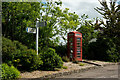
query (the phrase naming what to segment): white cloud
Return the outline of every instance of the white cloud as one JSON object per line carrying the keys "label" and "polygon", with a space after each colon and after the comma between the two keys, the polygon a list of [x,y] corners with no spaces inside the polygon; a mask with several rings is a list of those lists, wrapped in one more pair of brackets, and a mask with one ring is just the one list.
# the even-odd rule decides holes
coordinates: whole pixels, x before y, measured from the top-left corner
{"label": "white cloud", "polygon": [[70,10],[70,12],[76,12],[76,15],[77,13],[80,17],[82,14],[87,14],[90,18],[101,17],[101,15],[97,13],[94,9],[95,7],[99,7],[100,5],[98,0],[88,0],[90,1],[86,0],[62,0],[63,4],[63,6],[61,7],[65,8],[69,8]]}

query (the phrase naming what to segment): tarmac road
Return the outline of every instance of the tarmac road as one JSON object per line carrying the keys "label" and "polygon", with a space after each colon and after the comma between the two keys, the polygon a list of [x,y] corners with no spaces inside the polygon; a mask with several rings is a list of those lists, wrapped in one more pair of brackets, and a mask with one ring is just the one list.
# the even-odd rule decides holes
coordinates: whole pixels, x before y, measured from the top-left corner
{"label": "tarmac road", "polygon": [[79,73],[76,73],[69,75],[57,77],[55,78],[118,78],[118,65],[108,65],[110,66],[106,66],[95,69],[90,70]]}

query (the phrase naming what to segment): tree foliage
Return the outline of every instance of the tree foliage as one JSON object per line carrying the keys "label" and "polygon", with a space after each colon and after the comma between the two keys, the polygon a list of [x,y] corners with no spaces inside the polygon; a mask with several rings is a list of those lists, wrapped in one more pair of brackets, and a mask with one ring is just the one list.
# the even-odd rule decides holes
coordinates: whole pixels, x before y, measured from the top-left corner
{"label": "tree foliage", "polygon": [[104,37],[108,38],[106,37],[111,38],[115,38],[120,36],[119,33],[120,35],[120,26],[119,28],[120,24],[120,5],[116,5],[116,0],[111,0],[110,3],[110,8],[108,5],[106,1],[100,2],[102,1],[99,1],[102,6],[103,7],[99,8],[98,7],[94,9],[97,11],[97,12],[101,14],[106,21],[106,23],[102,21],[101,21],[104,26],[105,27],[101,27],[103,28],[103,33]]}
{"label": "tree foliage", "polygon": [[91,40],[97,38],[97,34],[100,32],[95,32],[94,29],[95,31],[95,27],[93,27],[97,24],[94,23],[95,19],[90,19],[90,21],[88,15],[83,14],[81,17],[80,24],[80,29],[79,27],[77,31],[81,32],[82,34],[82,38],[83,52],[83,58],[85,58],[86,54],[89,54],[88,50],[88,46]]}
{"label": "tree foliage", "polygon": [[90,19],[89,21],[88,16],[88,15],[83,14],[81,17],[81,21],[80,26],[82,27],[78,28],[78,31],[82,33],[83,39],[83,45],[86,45],[90,43],[88,42],[92,39],[97,37],[98,32],[93,31],[95,30],[95,27],[93,27],[97,24],[94,23],[95,19]]}
{"label": "tree foliage", "polygon": [[35,27],[35,22],[36,18],[39,18],[39,11],[40,11],[39,7],[40,7],[38,2],[31,2],[33,3],[29,2],[3,2],[2,5],[2,23],[3,29],[2,33],[3,31],[3,36],[7,37],[13,40],[18,40],[23,43],[29,46],[30,46],[34,45],[30,43],[34,43],[32,42],[35,41],[35,35],[33,34],[27,34],[26,29],[26,27]]}
{"label": "tree foliage", "polygon": [[[59,42],[59,36],[60,36],[65,40],[64,34],[65,35],[66,35],[69,29],[75,29],[79,24],[78,18],[79,19],[78,15],[74,13],[70,13],[68,8],[63,9],[59,8],[62,6],[62,2],[60,1],[51,2],[53,1],[48,1],[44,4],[43,2],[21,2],[3,2],[2,7],[2,16],[3,36],[7,37],[13,40],[18,40],[24,44],[28,46],[30,47],[28,48],[35,48],[35,39],[36,39],[34,34],[29,34],[26,32],[26,28],[29,27],[35,27],[36,22],[36,18],[39,18],[41,22],[42,21],[46,21],[47,22],[47,26],[43,27],[40,27],[39,36],[39,42],[40,46],[44,47],[45,45],[50,46],[54,46],[55,44],[55,43]],[[57,35],[59,35],[58,37],[54,37]]]}
{"label": "tree foliage", "polygon": [[[67,34],[70,29],[75,30],[79,24],[79,17],[78,15],[74,13],[70,13],[69,10],[69,8],[61,9],[62,3],[61,1],[55,2],[57,1],[53,2],[51,0],[45,4],[42,3],[40,4],[41,8],[40,17],[41,15],[40,20],[47,21],[47,26],[45,27],[40,28],[40,39],[44,37],[45,37],[46,42],[44,44],[50,45],[49,44],[49,40],[51,39],[55,41],[53,42],[59,42],[59,38],[62,37],[65,42],[66,40],[65,35],[67,35]],[[45,6],[47,7],[44,7]]]}
{"label": "tree foliage", "polygon": [[119,47],[120,41],[120,36],[119,38],[120,34],[120,5],[118,5],[116,4],[116,0],[110,0],[110,5],[109,7],[106,0],[104,1],[99,1],[102,7],[98,8],[100,7],[96,7],[95,10],[103,16],[103,18],[107,21],[103,22],[103,20],[100,20],[100,24],[103,24],[98,26],[96,27],[102,30],[102,31],[103,32],[99,33],[98,38],[98,40],[106,40],[108,41],[107,44],[109,46],[113,44],[114,44],[113,46],[109,47],[106,53],[111,56],[111,60],[112,58],[112,56],[116,56],[115,60],[116,58],[117,62],[120,56],[117,55],[120,53],[120,45]]}

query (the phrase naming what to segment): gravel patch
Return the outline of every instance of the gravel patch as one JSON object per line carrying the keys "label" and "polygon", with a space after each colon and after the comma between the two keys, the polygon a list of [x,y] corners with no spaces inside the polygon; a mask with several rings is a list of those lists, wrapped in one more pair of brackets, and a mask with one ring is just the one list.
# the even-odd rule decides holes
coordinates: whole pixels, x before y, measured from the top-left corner
{"label": "gravel patch", "polygon": [[[57,77],[55,76],[59,77],[57,76],[68,75],[74,73],[82,72],[86,70],[97,68],[98,66],[92,64],[88,64],[91,63],[98,64],[102,66],[108,65],[111,64],[115,64],[113,63],[98,61],[88,61],[89,63],[78,62],[80,63],[78,64],[70,62],[64,62],[63,66],[67,66],[69,68],[65,69],[60,69],[60,71],[42,71],[38,70],[30,72],[25,72],[20,74],[21,78],[46,78]],[[79,65],[81,63],[86,65],[82,66]]]}

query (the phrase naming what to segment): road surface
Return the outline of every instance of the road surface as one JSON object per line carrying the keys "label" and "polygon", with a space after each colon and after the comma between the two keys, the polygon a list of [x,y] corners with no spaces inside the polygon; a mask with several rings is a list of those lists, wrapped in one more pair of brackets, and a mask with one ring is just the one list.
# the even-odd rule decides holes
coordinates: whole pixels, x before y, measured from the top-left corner
{"label": "road surface", "polygon": [[69,75],[57,77],[58,78],[118,78],[118,65],[110,65],[108,66],[102,67],[95,69],[90,70],[79,73],[76,73]]}

